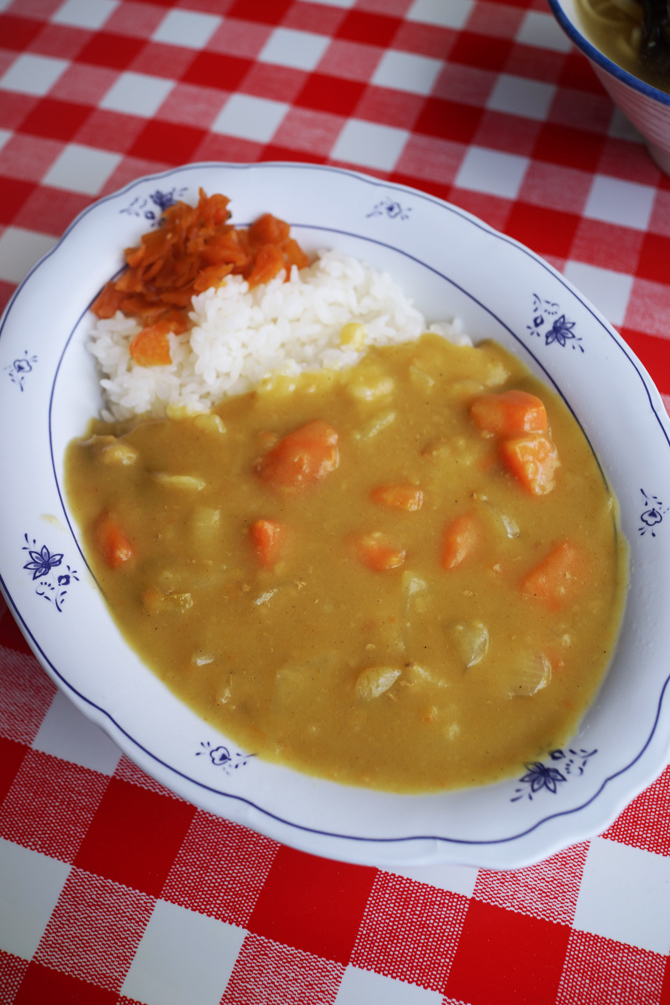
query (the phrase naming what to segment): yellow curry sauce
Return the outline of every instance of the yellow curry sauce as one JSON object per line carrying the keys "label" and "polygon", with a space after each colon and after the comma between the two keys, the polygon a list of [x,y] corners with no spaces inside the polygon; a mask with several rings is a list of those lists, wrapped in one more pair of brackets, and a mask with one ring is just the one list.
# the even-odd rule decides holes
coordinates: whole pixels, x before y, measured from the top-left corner
{"label": "yellow curry sauce", "polygon": [[[117,623],[130,644],[173,692],[248,752],[339,782],[401,792],[431,791],[486,783],[511,775],[568,739],[593,697],[615,647],[627,582],[626,547],[618,527],[616,505],[588,443],[567,407],[500,346],[456,347],[435,334],[413,343],[369,350],[355,368],[268,379],[254,392],[226,400],[213,413],[117,425],[94,422],[87,438],[70,445],[67,457],[67,496],[82,528],[87,556]],[[548,442],[555,451],[547,483],[533,491],[508,460],[510,437],[476,411],[513,389],[540,397],[549,418]],[[287,451],[303,457],[316,436],[322,446],[317,466],[295,480],[284,477]]]}

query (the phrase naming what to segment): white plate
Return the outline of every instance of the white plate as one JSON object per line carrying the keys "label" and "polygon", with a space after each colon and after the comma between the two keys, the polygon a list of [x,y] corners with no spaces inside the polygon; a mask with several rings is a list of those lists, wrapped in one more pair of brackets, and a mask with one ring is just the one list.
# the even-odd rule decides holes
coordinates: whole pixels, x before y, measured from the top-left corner
{"label": "white plate", "polygon": [[[0,568],[2,589],[38,658],[55,682],[146,771],[196,805],[310,853],[382,866],[465,862],[490,868],[518,868],[600,831],[667,764],[670,733],[668,678],[670,586],[670,427],[661,399],[640,363],[593,307],[551,267],[528,250],[459,209],[423,193],[338,169],[311,165],[262,163],[257,165],[194,164],[140,180],[88,208],[20,285],[0,328],[0,482]],[[608,677],[574,741],[518,778],[495,786],[430,796],[400,796],[338,786],[248,757],[174,698],[124,644],[89,573],[63,492],[63,450],[101,407],[93,361],[84,346],[91,319],[87,309],[99,289],[122,265],[122,252],[157,220],[167,197],[196,200],[199,187],[232,197],[233,222],[244,225],[268,210],[287,220],[306,249],[335,245],[393,273],[430,321],[458,314],[474,337],[493,337],[514,350],[538,375],[554,385],[578,417],[618,497],[632,556],[632,583],[619,647]]]}

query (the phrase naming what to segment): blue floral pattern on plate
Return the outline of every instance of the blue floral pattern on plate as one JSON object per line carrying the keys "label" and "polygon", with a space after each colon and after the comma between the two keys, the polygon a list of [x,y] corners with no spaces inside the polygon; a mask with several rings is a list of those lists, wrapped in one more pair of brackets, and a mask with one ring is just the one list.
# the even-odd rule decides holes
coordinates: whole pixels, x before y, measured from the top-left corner
{"label": "blue floral pattern on plate", "polygon": [[225,774],[229,775],[231,771],[245,766],[256,755],[252,754],[243,754],[239,752],[231,753],[227,747],[223,745],[213,747],[209,741],[205,741],[200,744],[202,749],[196,752],[196,756],[209,755],[212,764],[223,769]]}
{"label": "blue floral pattern on plate", "polygon": [[157,190],[146,197],[136,196],[130,204],[118,212],[125,214],[143,218],[147,220],[152,228],[158,226],[166,209],[177,202],[187,192],[187,187],[175,187],[166,192]]}
{"label": "blue floral pattern on plate", "polygon": [[590,751],[581,748],[577,749],[568,748],[567,752],[557,748],[550,752],[549,756],[554,763],[560,763],[561,769],[546,765],[539,761],[526,764],[527,773],[518,780],[527,788],[517,788],[510,802],[516,802],[526,797],[531,801],[534,795],[543,790],[556,794],[560,784],[566,782],[569,776],[582,776],[589,759],[597,753],[597,749]]}
{"label": "blue floral pattern on plate", "polygon": [[73,582],[79,582],[78,572],[67,564],[63,567],[64,554],[50,551],[46,544],[39,548],[35,538],[31,539],[26,532],[24,539],[26,543],[22,546],[22,550],[28,553],[29,561],[24,564],[23,568],[32,574],[32,579],[36,586],[36,594],[55,605],[58,612],[62,612],[63,604],[69,588]]}
{"label": "blue floral pattern on plate", "polygon": [[10,380],[18,386],[20,391],[24,391],[24,382],[28,374],[32,372],[34,366],[38,360],[37,355],[30,355],[25,349],[23,356],[16,359],[8,366],[4,368],[9,375]]}
{"label": "blue floral pattern on plate", "polygon": [[366,214],[366,218],[382,215],[384,215],[391,219],[398,219],[405,220],[409,219],[409,215],[412,207],[404,207],[397,201],[389,197],[386,197],[376,204],[371,212]]}
{"label": "blue floral pattern on plate", "polygon": [[649,532],[653,538],[656,536],[656,529],[662,522],[664,517],[670,509],[670,507],[666,505],[655,495],[649,495],[642,489],[640,490],[643,500],[643,511],[640,516],[641,524],[638,528],[638,532],[642,537]]}
{"label": "blue floral pattern on plate", "polygon": [[570,345],[573,349],[577,348],[580,352],[584,352],[580,337],[574,331],[576,323],[568,320],[565,314],[561,310],[558,304],[549,300],[542,298],[537,294],[533,294],[533,315],[531,324],[526,326],[530,333],[544,338],[544,342],[546,346],[557,344],[563,347]]}

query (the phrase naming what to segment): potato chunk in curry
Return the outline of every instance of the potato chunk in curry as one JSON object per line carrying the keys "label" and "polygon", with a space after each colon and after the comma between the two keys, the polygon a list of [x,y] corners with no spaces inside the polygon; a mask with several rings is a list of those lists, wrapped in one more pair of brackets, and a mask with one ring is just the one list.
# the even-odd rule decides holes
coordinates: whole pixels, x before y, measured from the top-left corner
{"label": "potato chunk in curry", "polygon": [[342,783],[410,793],[477,785],[508,777],[567,740],[595,693],[616,643],[627,581],[626,548],[617,523],[617,507],[589,444],[565,404],[496,343],[457,347],[430,333],[412,343],[370,350],[352,370],[268,378],[252,393],[225,400],[211,420],[184,416],[120,426],[94,422],[88,437],[70,445],[67,460],[68,497],[83,530],[87,556],[118,624],[131,646],[179,697],[248,752]]}

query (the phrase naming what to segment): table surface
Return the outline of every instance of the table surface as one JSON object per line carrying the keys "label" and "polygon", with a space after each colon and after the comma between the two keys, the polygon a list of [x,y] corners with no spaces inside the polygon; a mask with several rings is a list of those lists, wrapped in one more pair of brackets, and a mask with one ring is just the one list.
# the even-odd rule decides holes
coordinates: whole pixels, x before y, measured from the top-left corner
{"label": "table surface", "polygon": [[[417,187],[467,209],[544,256],[590,298],[635,350],[670,405],[670,181],[650,161],[640,137],[615,109],[583,57],[567,41],[540,0],[0,0],[0,302],[3,307],[25,273],[91,201],[146,173],[191,161],[298,160],[349,167]],[[505,873],[462,867],[421,867],[394,873],[311,857],[199,810],[167,792],[132,764],[102,732],[80,715],[42,672],[0,599],[0,1004],[189,1005],[326,1005],[448,1005],[670,1003],[670,768],[628,807],[605,833],[527,869]]]}

